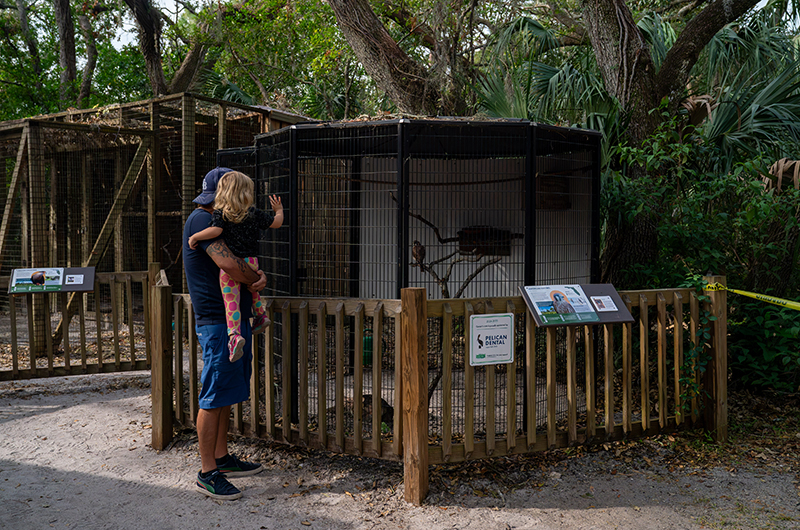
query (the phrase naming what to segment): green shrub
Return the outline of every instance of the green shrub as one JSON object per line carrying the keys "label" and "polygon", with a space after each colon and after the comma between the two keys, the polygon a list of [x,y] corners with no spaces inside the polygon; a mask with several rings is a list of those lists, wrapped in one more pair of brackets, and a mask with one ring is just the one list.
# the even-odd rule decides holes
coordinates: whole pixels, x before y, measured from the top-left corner
{"label": "green shrub", "polygon": [[754,300],[741,299],[731,300],[734,295],[729,295],[729,333],[728,343],[731,386],[738,387],[756,387],[785,393],[796,392],[800,383],[800,312],[771,305]]}

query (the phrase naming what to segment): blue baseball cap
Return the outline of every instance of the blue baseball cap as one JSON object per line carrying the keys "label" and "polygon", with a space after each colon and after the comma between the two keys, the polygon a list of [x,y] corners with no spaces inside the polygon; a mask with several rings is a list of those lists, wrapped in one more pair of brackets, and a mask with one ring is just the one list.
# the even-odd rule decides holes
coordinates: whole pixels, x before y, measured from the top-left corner
{"label": "blue baseball cap", "polygon": [[223,167],[217,167],[208,172],[203,179],[202,189],[202,193],[196,197],[193,201],[195,203],[202,206],[206,206],[213,203],[215,199],[217,186],[219,179],[225,174],[232,171],[231,169]]}

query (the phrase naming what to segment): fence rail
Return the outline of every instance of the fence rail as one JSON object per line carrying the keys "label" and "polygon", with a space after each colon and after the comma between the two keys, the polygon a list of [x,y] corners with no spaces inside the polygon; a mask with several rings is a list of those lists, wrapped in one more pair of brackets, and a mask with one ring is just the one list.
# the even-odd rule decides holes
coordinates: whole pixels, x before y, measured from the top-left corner
{"label": "fence rail", "polygon": [[141,370],[150,369],[151,353],[149,340],[151,321],[148,311],[150,294],[147,271],[140,272],[96,273],[94,290],[87,293],[29,293],[22,295],[9,295],[0,314],[0,360],[0,381],[71,375]]}
{"label": "fence rail", "polygon": [[[634,323],[536,328],[522,297],[427,301],[424,289],[408,289],[402,300],[375,300],[292,298],[268,298],[267,307],[272,322],[264,335],[255,337],[250,401],[234,407],[232,430],[250,436],[363,456],[405,461],[407,501],[421,502],[427,491],[427,465],[535,451],[615,439],[642,437],[687,425],[706,427],[718,441],[727,438],[725,310],[724,291],[699,293],[689,289],[625,291],[619,294],[634,318]],[[159,409],[178,420],[185,425],[194,425],[200,371],[190,298],[185,295],[173,295],[174,348],[166,362],[175,367],[169,404],[153,403],[154,416]],[[474,367],[469,365],[469,316],[482,313],[512,313],[515,317],[515,363]],[[168,444],[172,425],[157,428],[154,419],[154,436]],[[704,351],[708,368],[701,378],[695,369],[699,351]],[[708,277],[707,281],[724,283],[724,277]]]}

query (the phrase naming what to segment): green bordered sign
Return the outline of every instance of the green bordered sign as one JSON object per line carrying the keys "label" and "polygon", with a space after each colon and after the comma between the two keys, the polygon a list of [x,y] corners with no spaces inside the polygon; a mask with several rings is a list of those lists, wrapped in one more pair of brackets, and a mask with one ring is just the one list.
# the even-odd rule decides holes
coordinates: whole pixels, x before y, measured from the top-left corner
{"label": "green bordered sign", "polygon": [[12,271],[9,287],[8,294],[16,294],[42,292],[77,292],[92,291],[94,287],[95,267],[86,267],[84,268],[46,268],[16,269]]}
{"label": "green bordered sign", "polygon": [[511,312],[501,314],[475,315],[470,316],[470,335],[471,339],[470,356],[470,365],[475,366],[510,363],[514,362],[513,348],[514,340],[514,316]]}
{"label": "green bordered sign", "polygon": [[633,322],[633,318],[612,284],[585,284],[583,285],[552,285],[519,287],[537,327],[574,325],[625,323]]}
{"label": "green bordered sign", "polygon": [[523,295],[534,316],[538,326],[593,323],[600,320],[595,306],[591,305],[587,296],[581,285],[547,285],[545,286],[526,286],[522,288]]}

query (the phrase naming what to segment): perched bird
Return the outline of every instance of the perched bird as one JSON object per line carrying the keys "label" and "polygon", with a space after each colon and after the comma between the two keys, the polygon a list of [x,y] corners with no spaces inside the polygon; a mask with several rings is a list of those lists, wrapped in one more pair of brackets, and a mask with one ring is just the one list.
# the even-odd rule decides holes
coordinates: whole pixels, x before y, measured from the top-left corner
{"label": "perched bird", "polygon": [[424,268],[423,263],[425,259],[426,251],[425,247],[417,240],[413,241],[412,256],[414,260],[415,260],[422,271]]}
{"label": "perched bird", "polygon": [[575,313],[575,310],[569,301],[565,296],[560,293],[554,293],[552,297],[554,301],[554,308],[557,313],[565,314],[566,313]]}

